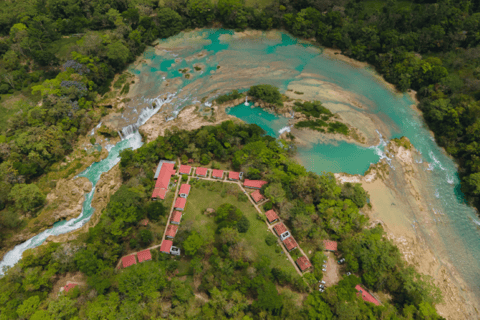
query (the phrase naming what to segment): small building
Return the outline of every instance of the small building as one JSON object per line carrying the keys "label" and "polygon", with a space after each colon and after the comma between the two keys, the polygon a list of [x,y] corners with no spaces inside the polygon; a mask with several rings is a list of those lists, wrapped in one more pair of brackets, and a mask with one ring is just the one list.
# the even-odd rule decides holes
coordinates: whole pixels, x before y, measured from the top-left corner
{"label": "small building", "polygon": [[243,172],[236,172],[230,171],[228,175],[228,179],[230,180],[239,181],[241,180],[243,176]]}
{"label": "small building", "polygon": [[287,239],[287,238],[291,236],[290,232],[288,231],[285,232],[280,235],[281,242],[282,241],[283,241]]}
{"label": "small building", "polygon": [[381,305],[380,304],[380,302],[367,291],[361,286],[360,285],[356,285],[355,289],[357,290],[357,295],[361,295],[362,299],[366,302],[369,302],[374,304],[377,306]]}
{"label": "small building", "polygon": [[180,256],[181,253],[180,248],[173,246],[172,246],[170,250],[170,254],[178,256]]}
{"label": "small building", "polygon": [[154,178],[156,181],[161,175],[162,170],[169,171],[175,170],[174,169],[175,163],[174,161],[160,160],[155,173]]}
{"label": "small building", "polygon": [[175,168],[174,170],[175,162],[169,161],[161,160],[157,168],[154,178],[156,181],[153,193],[152,194],[152,199],[156,200],[157,198],[164,199],[169,187],[171,177],[175,174]]}
{"label": "small building", "polygon": [[144,261],[152,260],[152,256],[150,250],[148,249],[141,251],[137,253],[138,260],[139,262],[140,263]]}
{"label": "small building", "polygon": [[179,196],[183,198],[187,198],[189,194],[191,187],[189,184],[183,184],[180,186],[179,195]]}
{"label": "small building", "polygon": [[166,237],[169,238],[173,239],[175,236],[178,230],[178,225],[170,224],[169,224],[166,230]]}
{"label": "small building", "polygon": [[149,220],[147,219],[142,219],[139,223],[139,225],[143,226],[147,226],[149,222]]}
{"label": "small building", "polygon": [[168,254],[170,254],[170,251],[172,247],[173,243],[171,240],[163,240],[163,241],[160,248],[160,252]]}
{"label": "small building", "polygon": [[269,223],[272,223],[279,220],[279,218],[275,211],[273,210],[268,210],[265,214]]}
{"label": "small building", "polygon": [[178,211],[174,211],[172,214],[170,222],[173,224],[179,225],[182,217],[182,213]]}
{"label": "small building", "polygon": [[259,203],[261,201],[265,199],[264,194],[263,196],[260,192],[260,190],[254,190],[256,191],[252,192],[251,196],[255,203]]}
{"label": "small building", "polygon": [[73,289],[79,285],[76,283],[67,283],[67,285],[63,287],[63,291],[66,292],[67,292]]}
{"label": "small building", "polygon": [[157,200],[158,198],[162,200],[165,199],[166,193],[167,193],[167,189],[155,188],[152,194],[152,200]]}
{"label": "small building", "polygon": [[192,167],[187,165],[180,165],[179,172],[179,174],[183,175],[184,174],[190,175]]}
{"label": "small building", "polygon": [[253,180],[245,179],[244,183],[244,187],[256,189],[261,189],[262,186],[268,183],[267,181],[259,180]]}
{"label": "small building", "polygon": [[298,247],[298,245],[294,238],[291,236],[287,238],[283,241],[283,242],[286,248],[289,252]]}
{"label": "small building", "polygon": [[280,222],[281,223],[275,224],[273,228],[278,236],[280,236],[286,232],[288,232],[288,230],[284,224]]}
{"label": "small building", "polygon": [[208,169],[203,167],[197,167],[196,170],[196,175],[199,176],[203,177],[207,177],[208,173]]}
{"label": "small building", "polygon": [[186,199],[181,197],[177,197],[176,201],[175,202],[174,209],[179,211],[183,211],[185,208],[186,203]]}
{"label": "small building", "polygon": [[212,178],[219,179],[223,179],[223,175],[224,171],[223,170],[219,170],[215,169],[213,170],[212,171]]}
{"label": "small building", "polygon": [[312,267],[312,265],[310,261],[309,261],[307,257],[303,256],[300,256],[296,261],[296,263],[300,270],[303,272],[311,267]]}
{"label": "small building", "polygon": [[330,251],[334,252],[337,251],[337,242],[335,241],[327,240],[323,240],[323,243],[326,251]]}
{"label": "small building", "polygon": [[122,257],[122,264],[123,268],[126,268],[137,263],[136,261],[135,254],[134,256],[133,254],[128,256]]}

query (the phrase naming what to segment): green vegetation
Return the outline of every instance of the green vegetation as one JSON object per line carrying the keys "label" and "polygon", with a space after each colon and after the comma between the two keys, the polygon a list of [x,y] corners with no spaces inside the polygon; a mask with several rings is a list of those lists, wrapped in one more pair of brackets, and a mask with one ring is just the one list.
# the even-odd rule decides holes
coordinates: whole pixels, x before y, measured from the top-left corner
{"label": "green vegetation", "polygon": [[[203,127],[192,132],[180,131],[169,132],[136,150],[123,150],[120,165],[123,182],[101,215],[99,223],[77,239],[64,243],[51,243],[25,253],[24,258],[0,279],[2,294],[0,309],[2,317],[14,319],[30,315],[32,319],[61,319],[66,318],[93,319],[130,317],[134,319],[151,318],[227,318],[252,319],[262,317],[277,319],[345,318],[349,315],[361,315],[369,319],[441,319],[433,308],[442,298],[429,278],[421,276],[410,267],[406,267],[397,248],[385,237],[381,228],[367,229],[367,218],[359,212],[359,207],[365,204],[367,195],[360,185],[339,185],[332,174],[317,175],[306,170],[290,158],[292,149],[287,142],[269,137],[256,125],[235,124],[229,121],[215,127]],[[192,180],[193,185],[182,222],[173,243],[181,247],[184,254],[180,259],[153,250],[153,260],[121,270],[114,269],[121,256],[155,242],[162,235],[155,231],[156,223],[151,223],[153,229],[138,226],[138,222],[146,216],[164,221],[170,201],[166,198],[164,206],[149,199],[154,186],[153,170],[160,158],[175,159],[185,154],[193,159],[207,153],[214,161],[225,163],[252,176],[257,176],[270,182],[261,192],[272,198],[273,208],[284,220],[301,246],[313,252],[309,256],[314,266],[313,273],[299,277],[273,240],[263,220],[259,218],[251,203],[238,200],[243,193],[236,184]],[[323,238],[339,241],[339,253],[346,258],[346,269],[355,273],[320,294],[317,290],[317,281],[323,276],[320,270],[323,259]],[[53,291],[55,280],[75,272],[82,272],[87,282],[72,292],[58,297]],[[383,305],[377,307],[358,298],[354,288],[359,282],[371,290],[387,293]],[[169,300],[174,308],[164,308],[162,302]],[[296,300],[301,293],[308,295],[305,300]],[[207,298],[201,303],[193,293]],[[295,258],[301,254],[295,249],[291,254]]]}
{"label": "green vegetation", "polygon": [[239,90],[234,90],[226,94],[220,96],[215,99],[215,100],[218,104],[222,104],[229,101],[238,99],[242,97],[242,94],[237,91]]}
{"label": "green vegetation", "polygon": [[400,138],[396,138],[391,140],[396,143],[399,146],[401,146],[408,150],[410,150],[412,147],[412,145],[408,139],[409,138],[404,137]]}
{"label": "green vegetation", "polygon": [[282,97],[277,87],[271,86],[273,85],[271,85],[265,84],[261,85],[252,86],[247,93],[249,95],[268,103],[273,104],[277,106],[283,106],[283,102]]}
{"label": "green vegetation", "polygon": [[328,116],[327,120],[328,119],[333,116],[333,113],[328,109],[324,107],[323,106],[320,101],[316,101],[310,102],[311,101],[300,102],[296,101],[298,102],[295,102],[295,111],[298,111],[310,117],[311,116],[317,118],[318,118],[323,115]]}
{"label": "green vegetation", "polygon": [[[314,101],[312,102],[306,101],[302,103],[297,101],[295,104],[295,111],[300,112],[306,115],[308,119],[295,123],[295,128],[307,128],[318,131],[324,133],[339,133],[345,135],[349,135],[349,130],[348,126],[340,122],[336,121],[329,121],[334,115],[331,111],[323,106],[320,101]],[[322,118],[320,119],[310,119],[312,118]]]}

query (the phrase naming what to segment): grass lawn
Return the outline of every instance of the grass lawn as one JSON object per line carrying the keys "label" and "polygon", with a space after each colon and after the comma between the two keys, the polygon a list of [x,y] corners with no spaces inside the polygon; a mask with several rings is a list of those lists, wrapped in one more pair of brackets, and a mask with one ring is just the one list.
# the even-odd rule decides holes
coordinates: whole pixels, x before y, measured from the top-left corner
{"label": "grass lawn", "polygon": [[265,223],[257,218],[257,212],[249,201],[242,202],[237,199],[237,195],[243,193],[238,185],[228,183],[204,181],[200,180],[199,181],[191,180],[192,188],[188,197],[186,208],[182,219],[182,223],[189,221],[193,222],[193,227],[201,234],[209,233],[213,235],[216,229],[216,224],[212,216],[207,215],[202,213],[208,208],[216,209],[221,205],[227,203],[234,205],[243,212],[250,222],[250,227],[246,234],[240,234],[247,242],[250,247],[255,249],[256,259],[260,257],[265,256],[269,258],[271,262],[271,267],[278,267],[296,276],[296,272],[293,266],[287,259],[282,249],[278,254],[275,249],[280,245],[268,246],[265,241],[266,236],[270,233]]}

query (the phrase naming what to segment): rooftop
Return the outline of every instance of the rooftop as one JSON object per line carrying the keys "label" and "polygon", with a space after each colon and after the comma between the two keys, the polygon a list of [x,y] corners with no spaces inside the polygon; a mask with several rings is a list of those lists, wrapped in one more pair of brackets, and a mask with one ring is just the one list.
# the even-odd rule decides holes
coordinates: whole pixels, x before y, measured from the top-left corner
{"label": "rooftop", "polygon": [[166,231],[166,236],[173,238],[174,238],[177,232],[178,228],[178,226],[173,224],[169,224]]}
{"label": "rooftop", "polygon": [[264,185],[268,183],[267,181],[259,180],[253,180],[245,179],[244,184],[245,187],[253,188],[257,188],[259,189]]}
{"label": "rooftop", "polygon": [[289,237],[283,241],[284,244],[288,251],[290,251],[297,247],[298,245],[293,237],[294,236],[291,236]]}
{"label": "rooftop", "polygon": [[191,170],[192,167],[187,165],[181,165],[179,169],[179,173],[182,174],[190,174]]}
{"label": "rooftop", "polygon": [[139,223],[140,225],[147,226],[149,221],[148,219],[142,219]]}
{"label": "rooftop", "polygon": [[123,268],[126,268],[137,263],[136,261],[135,254],[134,256],[133,254],[128,256],[122,257],[122,264]]}
{"label": "rooftop", "polygon": [[188,195],[191,188],[192,187],[188,184],[182,184],[180,187],[179,194],[186,194]]}
{"label": "rooftop", "polygon": [[288,231],[286,227],[283,223],[279,223],[277,224],[273,227],[278,235],[284,234],[283,233]]}
{"label": "rooftop", "polygon": [[152,257],[151,253],[149,249],[147,249],[142,251],[141,251],[137,253],[138,260],[140,263],[144,261],[151,260],[152,258]]}
{"label": "rooftop", "polygon": [[[168,170],[173,170],[173,169],[175,162],[171,161],[164,160],[160,160],[155,173],[154,178],[154,179],[158,179],[159,176],[162,169],[165,168]],[[164,168],[164,164],[167,164],[166,168],[165,166]]]}
{"label": "rooftop", "polygon": [[298,266],[301,270],[302,271],[304,271],[312,266],[311,262],[309,261],[307,257],[303,256],[300,256],[296,261],[296,262]]}
{"label": "rooftop", "polygon": [[171,176],[175,174],[174,165],[174,163],[163,163],[159,172],[155,186],[155,188],[160,188],[167,189],[169,185]]}
{"label": "rooftop", "polygon": [[177,208],[184,209],[186,204],[186,199],[181,197],[177,197],[177,199],[176,199],[174,208]]}
{"label": "rooftop", "polygon": [[68,283],[67,285],[63,287],[65,292],[67,292],[72,289],[76,287],[77,286],[79,285],[75,283]]}
{"label": "rooftop", "polygon": [[223,170],[219,170],[215,169],[216,170],[212,170],[212,177],[217,178],[222,178],[223,176]]}
{"label": "rooftop", "polygon": [[238,180],[240,179],[240,174],[241,173],[237,172],[230,171],[228,175],[229,179],[233,179]]}
{"label": "rooftop", "polygon": [[173,244],[174,243],[170,240],[164,240],[161,245],[160,250],[161,252],[170,253],[170,250]]}
{"label": "rooftop", "polygon": [[208,169],[206,168],[201,167],[197,167],[196,170],[196,174],[199,175],[206,176],[208,171]]}
{"label": "rooftop", "polygon": [[333,251],[337,251],[337,243],[338,242],[329,240],[325,240],[323,241],[325,248],[325,250]]}
{"label": "rooftop", "polygon": [[252,192],[251,196],[253,200],[257,203],[266,198],[260,193],[260,190],[254,190],[256,191]]}
{"label": "rooftop", "polygon": [[279,219],[278,215],[276,214],[274,210],[270,210],[265,213],[265,214],[267,218],[267,219],[270,223],[274,221]]}
{"label": "rooftop", "polygon": [[172,213],[171,222],[181,223],[180,222],[182,216],[182,213],[178,211],[175,211]]}
{"label": "rooftop", "polygon": [[378,306],[379,304],[380,306],[380,302],[376,299],[367,291],[359,285],[356,285],[355,289],[358,291],[357,295],[360,294],[361,294],[362,298],[364,301],[372,303]]}
{"label": "rooftop", "polygon": [[164,200],[166,195],[167,189],[165,189],[155,188],[152,194],[152,198],[159,198],[163,200],[163,198]]}

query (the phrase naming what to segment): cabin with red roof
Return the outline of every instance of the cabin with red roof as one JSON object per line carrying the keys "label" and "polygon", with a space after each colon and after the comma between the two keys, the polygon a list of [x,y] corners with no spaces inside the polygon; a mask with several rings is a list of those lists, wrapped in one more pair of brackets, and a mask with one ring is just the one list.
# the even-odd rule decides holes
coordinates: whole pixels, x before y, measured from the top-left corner
{"label": "cabin with red roof", "polygon": [[286,238],[283,242],[286,248],[289,252],[298,247],[298,245],[293,236],[289,236],[291,237]]}
{"label": "cabin with red roof", "polygon": [[244,183],[244,187],[256,189],[261,189],[262,186],[268,183],[267,181],[259,180],[253,180],[245,179]]}
{"label": "cabin with red roof", "polygon": [[128,256],[122,257],[122,264],[123,268],[126,268],[137,263],[136,260],[135,255],[133,254]]}
{"label": "cabin with red roof", "polygon": [[170,254],[170,250],[173,244],[174,243],[170,240],[164,240],[162,243],[160,248],[160,252],[161,252],[165,253]]}
{"label": "cabin with red roof", "polygon": [[179,195],[179,196],[183,198],[187,198],[189,194],[191,187],[189,184],[183,184],[180,186]]}
{"label": "cabin with red roof", "polygon": [[280,222],[281,223],[276,224],[273,228],[277,234],[279,236],[288,231],[288,230],[284,224]]}
{"label": "cabin with red roof", "polygon": [[140,263],[144,261],[152,260],[152,256],[150,250],[148,249],[141,251],[137,253],[138,260],[139,262]]}
{"label": "cabin with red roof", "polygon": [[279,220],[279,218],[275,211],[273,210],[268,210],[265,214],[269,223],[272,223]]}
{"label": "cabin with red roof", "polygon": [[152,200],[156,200],[157,198],[164,199],[169,187],[171,177],[175,174],[175,168],[174,170],[175,163],[171,161],[161,160],[157,168],[154,178],[156,181],[153,193],[152,194]]}
{"label": "cabin with red roof", "polygon": [[307,257],[303,256],[300,256],[296,261],[296,263],[300,270],[303,272],[311,267],[312,267],[312,265],[310,261],[309,261]]}
{"label": "cabin with red roof", "polygon": [[224,171],[223,170],[219,170],[215,169],[213,170],[212,171],[212,178],[219,179],[223,179],[223,175]]}
{"label": "cabin with red roof", "polygon": [[192,167],[187,165],[180,165],[179,172],[179,174],[183,175],[184,174],[190,175],[190,174]]}
{"label": "cabin with red roof", "polygon": [[67,292],[78,286],[78,284],[76,283],[67,283],[67,285],[63,287],[63,291],[66,292]]}
{"label": "cabin with red roof", "polygon": [[178,211],[174,211],[172,214],[170,222],[173,224],[179,225],[182,217],[182,213]]}
{"label": "cabin with red roof", "polygon": [[196,175],[199,176],[203,177],[207,177],[208,173],[208,169],[203,167],[197,167],[196,170]]}
{"label": "cabin with red roof", "polygon": [[366,302],[369,302],[374,304],[377,306],[381,305],[380,304],[380,302],[367,291],[362,287],[360,285],[356,285],[355,289],[358,291],[357,294],[357,295],[361,295],[363,300]]}
{"label": "cabin with red roof", "polygon": [[147,226],[149,222],[149,220],[147,219],[143,219],[138,223],[143,226]]}
{"label": "cabin with red roof", "polygon": [[185,209],[186,203],[186,199],[181,197],[177,197],[176,201],[175,202],[174,209],[179,211],[183,211]]}
{"label": "cabin with red roof", "polygon": [[263,196],[260,192],[260,190],[255,190],[255,191],[251,193],[251,196],[255,203],[259,203],[261,201],[265,199],[264,194]]}
{"label": "cabin with red roof", "polygon": [[166,237],[169,238],[174,238],[178,230],[178,225],[170,224],[169,224],[166,230]]}
{"label": "cabin with red roof", "polygon": [[327,240],[323,240],[323,243],[326,251],[330,251],[334,252],[337,251],[337,242],[335,241]]}
{"label": "cabin with red roof", "polygon": [[231,180],[237,181],[241,180],[243,176],[243,172],[236,172],[230,171],[228,174],[228,179]]}

